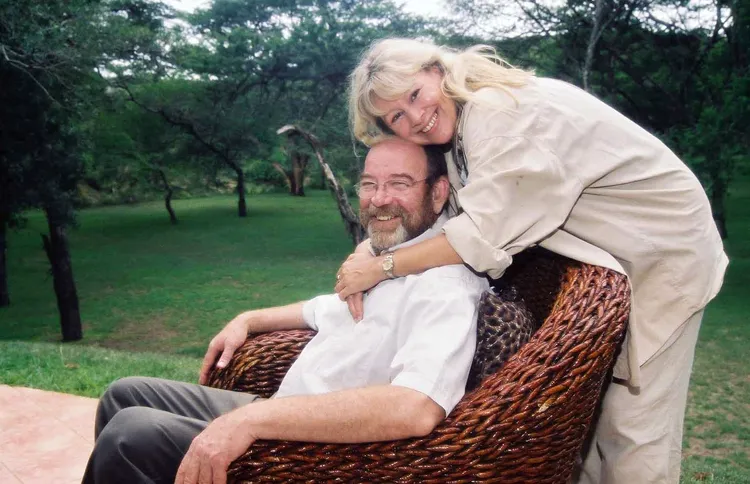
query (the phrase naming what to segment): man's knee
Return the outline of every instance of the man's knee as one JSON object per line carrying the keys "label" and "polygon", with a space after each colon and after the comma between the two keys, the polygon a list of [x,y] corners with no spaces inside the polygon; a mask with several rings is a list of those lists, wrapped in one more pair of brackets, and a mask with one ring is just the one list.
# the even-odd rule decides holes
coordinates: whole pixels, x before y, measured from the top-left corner
{"label": "man's knee", "polygon": [[149,378],[141,377],[135,377],[126,377],[116,380],[109,385],[102,398],[106,397],[122,403],[123,407],[128,406],[136,406],[144,390],[148,388],[148,382]]}
{"label": "man's knee", "polygon": [[186,432],[180,422],[178,417],[165,412],[145,407],[126,407],[116,413],[100,433],[96,441],[90,464],[92,473],[98,478],[93,482],[111,482],[116,477],[129,476],[130,482],[149,482],[153,480],[159,482],[162,474],[173,479],[177,468],[192,439],[200,430]]}
{"label": "man's knee", "polygon": [[97,409],[95,429],[95,434],[97,438],[104,428],[122,409],[139,405],[137,396],[143,384],[143,379],[138,377],[127,377],[115,381],[111,383],[99,401]]}

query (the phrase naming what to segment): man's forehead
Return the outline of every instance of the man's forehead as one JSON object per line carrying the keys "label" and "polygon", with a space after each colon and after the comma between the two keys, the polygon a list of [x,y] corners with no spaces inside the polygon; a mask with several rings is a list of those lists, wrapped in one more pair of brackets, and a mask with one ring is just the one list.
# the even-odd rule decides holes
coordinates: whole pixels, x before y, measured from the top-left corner
{"label": "man's forehead", "polygon": [[371,149],[366,158],[363,175],[376,176],[394,176],[399,175],[410,176],[416,178],[423,176],[427,168],[427,159],[423,148],[417,145],[410,145],[402,143],[385,146],[377,145]]}

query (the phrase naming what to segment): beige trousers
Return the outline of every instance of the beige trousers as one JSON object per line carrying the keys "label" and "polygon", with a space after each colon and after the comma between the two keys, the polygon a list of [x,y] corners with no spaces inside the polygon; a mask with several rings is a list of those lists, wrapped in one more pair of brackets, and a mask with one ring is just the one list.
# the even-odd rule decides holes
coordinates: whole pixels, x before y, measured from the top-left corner
{"label": "beige trousers", "polygon": [[641,366],[641,386],[636,388],[628,386],[623,380],[613,379],[605,393],[600,414],[591,443],[585,451],[583,464],[577,483],[582,484],[678,484],[680,475],[681,451],[684,416],[695,347],[703,314],[703,310],[696,313],[677,330],[655,355]]}

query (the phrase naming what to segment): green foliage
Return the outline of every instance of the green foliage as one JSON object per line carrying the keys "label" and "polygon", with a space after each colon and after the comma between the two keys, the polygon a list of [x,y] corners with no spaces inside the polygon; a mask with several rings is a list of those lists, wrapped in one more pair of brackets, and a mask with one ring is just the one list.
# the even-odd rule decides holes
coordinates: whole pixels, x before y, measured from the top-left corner
{"label": "green foliage", "polygon": [[275,169],[270,161],[255,159],[249,162],[246,172],[249,179],[256,183],[268,185],[275,188],[282,189],[286,188],[287,182],[284,176],[276,169]]}
{"label": "green foliage", "polygon": [[673,150],[694,169],[707,189],[720,230],[725,233],[725,198],[735,172],[741,166],[747,166],[750,147],[750,73],[748,59],[750,32],[747,2],[734,1],[715,4],[697,1],[663,0],[632,2],[571,0],[556,4],[525,0],[511,3],[495,0],[452,1],[454,9],[464,21],[502,15],[517,19],[506,31],[496,26],[489,38],[512,62],[535,69],[541,74],[563,79],[583,86],[647,129],[668,141]]}
{"label": "green foliage", "polygon": [[[98,38],[99,32],[85,21],[96,13],[96,3],[81,0],[74,2],[0,2],[0,44],[3,54],[0,58],[0,104],[3,108],[0,112],[0,191],[0,213],[12,214],[28,206],[43,206],[57,222],[63,225],[72,222],[72,192],[82,171],[79,153],[85,138],[79,122],[83,113],[80,101],[96,87],[89,72],[96,66],[96,52],[91,46]],[[0,217],[4,225],[7,215]]]}
{"label": "green foliage", "polygon": [[352,156],[340,156],[343,147],[350,144],[344,95],[347,76],[356,63],[359,53],[374,39],[387,35],[408,35],[423,25],[399,12],[400,8],[389,2],[286,1],[242,2],[219,0],[187,17],[188,24],[173,31],[169,50],[155,57],[162,63],[177,68],[168,78],[153,76],[154,68],[112,67],[118,75],[117,85],[128,88],[131,97],[146,109],[159,113],[168,123],[178,127],[195,139],[191,151],[202,156],[213,156],[237,172],[243,158],[265,159],[279,142],[274,132],[284,124],[297,124],[314,132],[333,155],[328,161],[336,170],[352,171]]}

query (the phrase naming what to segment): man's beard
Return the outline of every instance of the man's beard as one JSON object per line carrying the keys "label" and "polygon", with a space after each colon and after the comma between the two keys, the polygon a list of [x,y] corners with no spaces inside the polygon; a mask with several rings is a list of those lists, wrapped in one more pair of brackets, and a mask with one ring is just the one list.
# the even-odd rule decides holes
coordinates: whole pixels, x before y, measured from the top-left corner
{"label": "man's beard", "polygon": [[[380,254],[387,249],[403,243],[420,235],[432,226],[439,216],[433,212],[429,197],[425,197],[420,213],[412,214],[407,213],[403,208],[395,204],[378,208],[372,205],[367,209],[360,209],[360,220],[367,230],[371,245],[376,254]],[[400,217],[400,223],[395,229],[388,231],[375,229],[371,222],[379,216],[385,216]]]}

